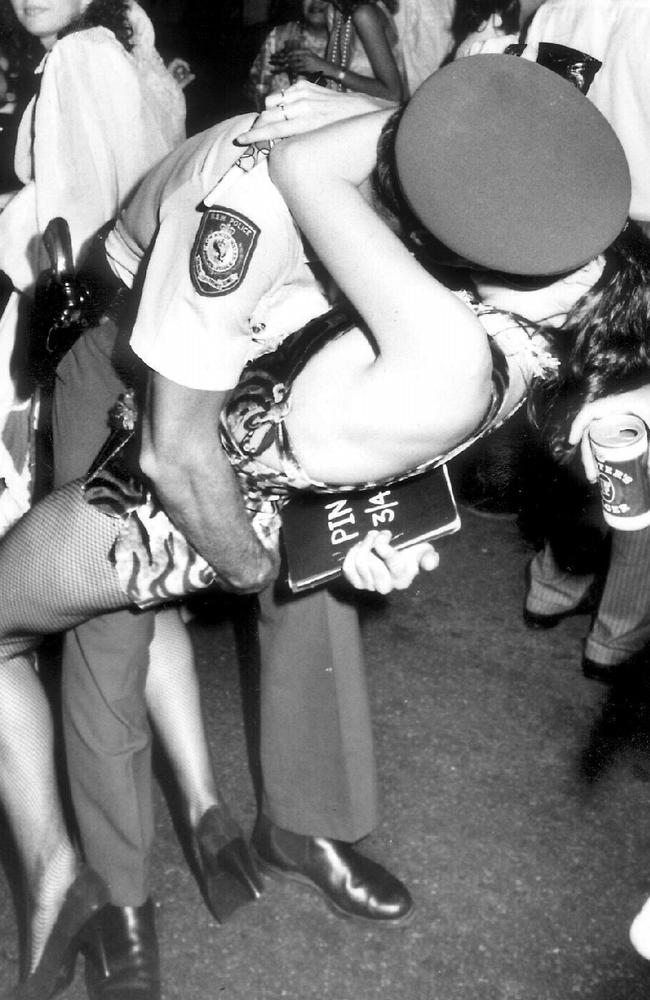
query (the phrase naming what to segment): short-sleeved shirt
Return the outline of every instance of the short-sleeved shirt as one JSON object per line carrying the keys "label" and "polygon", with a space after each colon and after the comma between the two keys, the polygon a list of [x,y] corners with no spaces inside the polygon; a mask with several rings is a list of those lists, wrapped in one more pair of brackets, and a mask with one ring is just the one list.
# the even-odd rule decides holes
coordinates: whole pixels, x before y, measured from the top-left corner
{"label": "short-sleeved shirt", "polygon": [[[216,126],[183,144],[149,174],[124,212],[105,246],[112,268],[129,286],[146,254],[146,275],[130,345],[149,368],[180,385],[195,389],[213,391],[232,389],[247,361],[279,343],[288,334],[328,308],[327,301],[307,261],[302,241],[285,203],[269,178],[266,157],[259,158],[249,170],[233,165],[244,151],[232,141],[251,125],[251,116],[244,116]],[[246,168],[253,158],[244,156]]]}

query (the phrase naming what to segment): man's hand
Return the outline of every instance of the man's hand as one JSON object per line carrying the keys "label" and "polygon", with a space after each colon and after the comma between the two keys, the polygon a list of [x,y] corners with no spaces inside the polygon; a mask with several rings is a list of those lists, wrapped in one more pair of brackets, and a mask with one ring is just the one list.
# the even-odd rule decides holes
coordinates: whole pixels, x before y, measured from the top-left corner
{"label": "man's hand", "polygon": [[260,540],[253,529],[245,509],[236,477],[219,441],[219,415],[228,393],[224,391],[202,391],[181,386],[155,373],[151,373],[142,423],[141,467],[154,486],[164,510],[177,527],[217,573],[222,587],[242,592],[258,592],[277,576],[279,557],[273,538]]}
{"label": "man's hand", "polygon": [[399,550],[390,545],[392,535],[390,531],[370,531],[363,540],[352,547],[347,554],[343,563],[343,575],[354,588],[387,594],[394,590],[403,590],[409,587],[420,571],[427,572],[434,570],[439,564],[439,555],[430,543],[421,543]]}
{"label": "man's hand", "polygon": [[305,133],[341,120],[397,106],[383,99],[353,92],[340,92],[321,87],[301,79],[284,91],[269,94],[266,99],[266,110],[259,115],[251,129],[237,138],[236,144],[243,145]]}
{"label": "man's hand", "polygon": [[636,414],[650,427],[650,383],[640,388],[626,392],[604,397],[587,404],[579,411],[572,424],[568,440],[574,446],[580,444],[582,461],[587,479],[591,482],[597,482],[598,473],[589,442],[589,429],[594,420],[620,413]]}

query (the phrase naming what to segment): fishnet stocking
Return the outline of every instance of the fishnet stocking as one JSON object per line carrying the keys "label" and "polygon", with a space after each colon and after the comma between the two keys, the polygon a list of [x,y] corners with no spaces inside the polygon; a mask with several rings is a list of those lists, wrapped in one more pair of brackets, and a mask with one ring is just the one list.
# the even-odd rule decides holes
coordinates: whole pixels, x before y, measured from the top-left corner
{"label": "fishnet stocking", "polygon": [[52,724],[47,700],[33,668],[33,654],[43,634],[63,631],[100,612],[124,607],[127,603],[107,556],[116,534],[117,522],[89,507],[83,500],[78,483],[73,483],[39,503],[0,542],[0,796],[20,851],[32,907],[31,966],[35,966],[64,896],[74,877],[75,857],[61,813],[54,768]]}
{"label": "fishnet stocking", "polygon": [[176,608],[161,610],[156,614],[154,638],[149,650],[150,657],[146,688],[147,705],[154,725],[163,743],[172,764],[184,798],[190,823],[195,828],[204,812],[211,806],[220,803],[220,798],[215,783],[214,772],[206,737],[192,645],[187,631]]}
{"label": "fishnet stocking", "polygon": [[27,654],[35,649],[42,635],[64,631],[100,613],[127,607],[128,603],[108,558],[109,551],[115,539],[119,522],[103,514],[85,503],[77,481],[53,493],[26,514],[0,543],[0,667],[13,656]]}
{"label": "fishnet stocking", "polygon": [[60,807],[54,765],[52,724],[49,706],[40,682],[28,658],[19,658],[0,672],[0,797],[13,831],[23,865],[30,903],[31,936],[30,957],[31,969],[37,963],[64,896],[75,875],[75,854],[68,838]]}

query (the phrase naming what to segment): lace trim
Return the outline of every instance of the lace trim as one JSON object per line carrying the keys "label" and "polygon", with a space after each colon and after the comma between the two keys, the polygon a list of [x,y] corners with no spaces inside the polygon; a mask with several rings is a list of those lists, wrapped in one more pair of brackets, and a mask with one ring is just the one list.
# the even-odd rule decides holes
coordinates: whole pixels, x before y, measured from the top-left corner
{"label": "lace trim", "polygon": [[495,341],[506,357],[524,353],[528,361],[528,369],[533,377],[545,378],[558,369],[560,361],[551,351],[548,338],[542,325],[534,323],[515,313],[498,309],[481,302],[467,290],[463,289],[455,291],[456,296],[469,306],[481,322],[489,337]]}

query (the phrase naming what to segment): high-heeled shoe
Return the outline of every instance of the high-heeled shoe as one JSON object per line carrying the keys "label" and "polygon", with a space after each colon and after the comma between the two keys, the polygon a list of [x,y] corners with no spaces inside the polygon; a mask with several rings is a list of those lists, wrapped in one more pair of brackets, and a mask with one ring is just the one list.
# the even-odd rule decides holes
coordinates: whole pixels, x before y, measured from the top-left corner
{"label": "high-heeled shoe", "polygon": [[108,889],[102,879],[89,867],[83,866],[67,892],[57,918],[48,938],[37,966],[14,990],[7,995],[6,1000],[49,1000],[70,985],[73,979],[83,930],[89,919],[109,901]]}
{"label": "high-heeled shoe", "polygon": [[242,830],[232,817],[226,804],[211,806],[203,815],[196,828],[195,833],[203,892],[210,912],[219,923],[223,923],[240,907],[258,899],[262,893],[264,887],[254,859]]}

